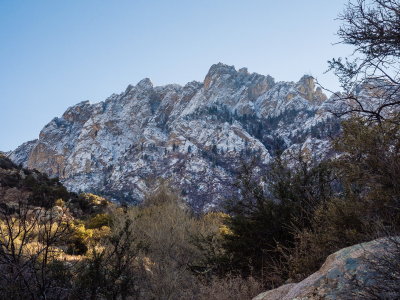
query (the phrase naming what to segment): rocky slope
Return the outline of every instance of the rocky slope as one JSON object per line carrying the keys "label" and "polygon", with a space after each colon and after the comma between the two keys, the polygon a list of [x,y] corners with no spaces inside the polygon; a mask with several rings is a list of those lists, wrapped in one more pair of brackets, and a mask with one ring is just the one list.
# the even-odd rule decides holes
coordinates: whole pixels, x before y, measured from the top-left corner
{"label": "rocky slope", "polygon": [[44,172],[61,180],[70,190],[94,192],[109,196],[116,200],[141,201],[149,183],[156,178],[169,178],[181,191],[195,210],[204,210],[218,204],[221,197],[228,194],[236,172],[242,161],[256,155],[260,157],[260,163],[267,163],[274,154],[276,149],[312,148],[314,154],[321,155],[329,149],[327,137],[338,129],[338,123],[328,112],[334,104],[316,86],[312,77],[304,76],[297,82],[277,82],[271,77],[249,72],[244,68],[237,71],[234,67],[219,63],[211,67],[203,82],[194,81],[182,86],[174,84],[154,87],[149,79],[143,79],[135,86],[129,85],[123,93],[112,95],[103,102],[92,104],[85,101],[67,109],[63,115],[54,119],[43,128],[37,140],[26,142],[8,155],[15,163]]}
{"label": "rocky slope", "polygon": [[49,207],[53,205],[57,199],[61,199],[65,201],[69,201],[73,195],[69,193],[61,183],[57,179],[49,178],[46,174],[42,174],[35,170],[29,170],[16,165],[10,160],[2,154],[0,152],[0,206],[3,210],[6,208],[13,210],[17,210],[21,202],[27,203],[32,206],[42,206]]}

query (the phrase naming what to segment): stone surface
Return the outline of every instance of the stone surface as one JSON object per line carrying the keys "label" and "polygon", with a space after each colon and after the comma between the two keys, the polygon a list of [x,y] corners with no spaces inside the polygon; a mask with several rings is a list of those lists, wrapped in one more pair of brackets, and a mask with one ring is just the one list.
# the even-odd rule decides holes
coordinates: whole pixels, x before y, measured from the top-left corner
{"label": "stone surface", "polygon": [[[322,267],[316,272],[297,284],[290,284],[284,285],[276,289],[265,292],[252,299],[255,300],[314,300],[327,299],[334,300],[357,299],[356,289],[360,287],[356,286],[353,280],[357,280],[361,287],[365,287],[369,283],[374,281],[375,272],[369,265],[372,260],[379,260],[379,258],[387,258],[388,253],[395,247],[392,241],[384,238],[376,240],[352,246],[342,249],[328,257]],[[388,297],[383,299],[397,299]]]}

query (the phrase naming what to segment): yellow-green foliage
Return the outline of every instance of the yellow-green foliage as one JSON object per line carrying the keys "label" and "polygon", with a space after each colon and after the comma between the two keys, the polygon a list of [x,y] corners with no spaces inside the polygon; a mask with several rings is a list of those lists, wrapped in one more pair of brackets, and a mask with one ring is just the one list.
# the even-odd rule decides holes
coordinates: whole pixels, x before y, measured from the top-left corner
{"label": "yellow-green foliage", "polygon": [[101,226],[101,227],[93,229],[93,234],[91,238],[93,242],[99,241],[100,240],[110,235],[111,233],[111,227],[107,226]]}
{"label": "yellow-green foliage", "polygon": [[202,218],[203,224],[204,222],[204,227],[206,231],[210,231],[211,229],[211,233],[215,234],[217,233],[222,236],[227,235],[231,235],[232,233],[231,229],[226,225],[227,221],[231,218],[228,214],[221,212],[210,212],[205,214]]}
{"label": "yellow-green foliage", "polygon": [[104,198],[100,196],[90,193],[82,193],[84,194],[80,194],[80,196],[82,200],[87,202],[89,205],[94,206],[106,206],[108,205],[108,201]]}
{"label": "yellow-green foliage", "polygon": [[71,254],[80,255],[85,253],[88,249],[88,244],[90,240],[93,236],[93,230],[91,229],[87,229],[84,224],[80,223],[76,224],[72,224],[71,226],[71,230],[72,232],[69,240],[68,247],[68,253]]}
{"label": "yellow-green foliage", "polygon": [[76,224],[78,225],[73,225],[71,226],[73,233],[73,237],[79,239],[83,241],[86,241],[93,236],[93,230],[91,229],[87,229],[84,224]]}
{"label": "yellow-green foliage", "polygon": [[111,224],[111,216],[106,214],[99,214],[91,218],[86,223],[80,220],[75,220],[75,224],[71,224],[71,232],[70,237],[68,241],[68,253],[71,254],[81,255],[86,253],[89,248],[90,244],[94,244],[99,242],[102,239],[110,234],[111,230],[110,226]]}
{"label": "yellow-green foliage", "polygon": [[100,196],[94,194],[88,193],[83,193],[79,195],[78,200],[79,205],[80,209],[84,212],[84,214],[90,213],[102,212],[109,206],[110,202],[104,198]]}
{"label": "yellow-green foliage", "polygon": [[108,214],[96,214],[96,215],[89,219],[86,223],[87,224],[86,227],[90,229],[100,228],[104,226],[108,226],[109,227],[111,225],[112,219],[110,215]]}
{"label": "yellow-green foliage", "polygon": [[57,199],[54,204],[54,206],[65,207],[65,201],[64,203],[63,199]]}

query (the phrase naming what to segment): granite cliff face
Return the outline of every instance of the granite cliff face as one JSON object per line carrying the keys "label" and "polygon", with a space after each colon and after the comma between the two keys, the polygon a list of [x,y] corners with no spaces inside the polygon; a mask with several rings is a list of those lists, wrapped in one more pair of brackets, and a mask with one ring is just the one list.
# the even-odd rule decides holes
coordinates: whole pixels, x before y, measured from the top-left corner
{"label": "granite cliff face", "polygon": [[237,71],[234,67],[219,63],[211,67],[203,82],[194,81],[182,86],[174,84],[155,87],[149,79],[143,79],[135,86],[129,85],[123,93],[112,95],[103,102],[92,104],[85,101],[67,109],[63,115],[54,119],[43,128],[37,140],[25,143],[8,155],[14,162],[60,178],[64,185],[73,191],[88,191],[107,195],[116,200],[140,201],[146,191],[148,182],[156,178],[170,178],[175,185],[181,189],[191,206],[197,210],[204,210],[218,204],[220,198],[227,194],[235,177],[235,173],[243,160],[258,154],[261,163],[268,163],[277,148],[290,149],[307,148],[317,155],[322,155],[329,149],[327,136],[338,127],[337,122],[328,112],[333,104],[315,85],[312,77],[306,75],[297,82],[277,82],[271,77],[249,72],[244,68]]}

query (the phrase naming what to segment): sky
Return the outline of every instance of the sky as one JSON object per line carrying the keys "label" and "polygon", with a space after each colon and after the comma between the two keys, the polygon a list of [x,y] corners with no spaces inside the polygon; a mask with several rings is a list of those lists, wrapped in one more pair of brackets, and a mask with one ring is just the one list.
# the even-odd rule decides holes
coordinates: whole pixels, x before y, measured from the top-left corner
{"label": "sky", "polygon": [[101,101],[112,94],[124,91],[128,84],[134,84],[146,77],[150,78],[155,86],[176,83],[183,85],[192,80],[202,81],[212,64],[220,62],[240,68],[247,67],[249,71],[272,76],[277,81],[297,81],[305,74],[315,76],[321,84],[333,90],[339,90],[338,81],[332,73],[324,74],[327,69],[327,61],[332,58],[351,54],[351,48],[344,45],[334,45],[339,41],[336,33],[341,23],[337,18],[348,0],[200,0],[132,0],[128,1],[78,0],[0,0],[0,151],[12,150],[24,142],[37,138],[41,129],[56,116],[60,116],[70,106],[84,100],[89,100],[93,103]]}

